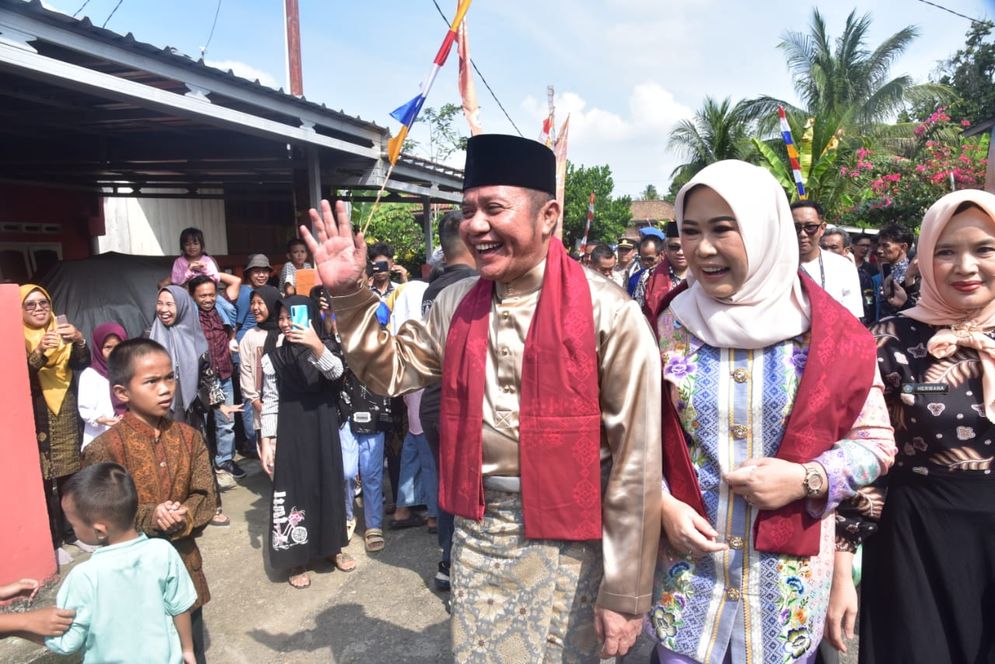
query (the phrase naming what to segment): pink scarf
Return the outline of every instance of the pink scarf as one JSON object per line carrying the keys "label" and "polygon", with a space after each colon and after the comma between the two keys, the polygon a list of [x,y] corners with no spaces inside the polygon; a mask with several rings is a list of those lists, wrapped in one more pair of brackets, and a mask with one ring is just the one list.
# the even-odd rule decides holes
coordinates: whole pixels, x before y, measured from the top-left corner
{"label": "pink scarf", "polygon": [[[601,538],[600,452],[601,426],[597,357],[590,289],[582,267],[568,257],[560,240],[550,240],[542,290],[526,340],[522,371],[519,454],[526,537],[534,539],[592,540]],[[440,423],[440,506],[451,513],[480,521],[485,509],[482,479],[482,428],[489,322],[495,283],[482,279],[466,294],[453,317],[445,348],[450,349],[443,366]]]}
{"label": "pink scarf", "polygon": [[936,284],[932,256],[943,232],[959,206],[965,203],[973,203],[982,209],[995,224],[995,195],[981,190],[961,190],[944,196],[931,206],[925,215],[918,244],[919,268],[922,276],[921,295],[918,305],[902,313],[906,316],[930,325],[946,327],[936,332],[927,344],[927,351],[936,358],[944,358],[955,353],[959,346],[977,349],[983,372],[982,381],[986,418],[995,423],[995,342],[983,333],[995,329],[995,300],[977,310],[965,310],[952,306],[944,300]]}

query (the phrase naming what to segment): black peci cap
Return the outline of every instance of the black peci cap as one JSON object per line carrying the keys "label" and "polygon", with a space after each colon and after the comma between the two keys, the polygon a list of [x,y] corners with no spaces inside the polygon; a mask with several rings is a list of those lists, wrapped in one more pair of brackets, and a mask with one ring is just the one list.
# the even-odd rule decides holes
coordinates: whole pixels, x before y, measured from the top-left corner
{"label": "black peci cap", "polygon": [[555,156],[549,148],[536,141],[515,136],[495,134],[481,134],[468,139],[464,172],[463,191],[480,186],[510,186],[526,188],[545,192],[552,196],[556,196]]}

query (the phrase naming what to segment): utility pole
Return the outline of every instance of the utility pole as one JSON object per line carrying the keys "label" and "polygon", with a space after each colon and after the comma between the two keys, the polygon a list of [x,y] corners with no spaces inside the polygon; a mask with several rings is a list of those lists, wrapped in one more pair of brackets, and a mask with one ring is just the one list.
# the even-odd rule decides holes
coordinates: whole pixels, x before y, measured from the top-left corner
{"label": "utility pole", "polygon": [[303,97],[303,87],[300,30],[299,13],[299,0],[285,0],[284,12],[286,32],[286,44],[289,91],[292,96]]}

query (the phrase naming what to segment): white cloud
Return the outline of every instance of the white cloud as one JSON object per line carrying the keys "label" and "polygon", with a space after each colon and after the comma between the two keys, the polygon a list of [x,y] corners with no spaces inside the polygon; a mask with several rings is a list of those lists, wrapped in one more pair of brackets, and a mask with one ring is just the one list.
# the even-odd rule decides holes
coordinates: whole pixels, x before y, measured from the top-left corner
{"label": "white cloud", "polygon": [[[627,99],[628,113],[624,116],[616,112],[591,105],[577,93],[570,91],[557,94],[556,101],[557,124],[561,124],[569,113],[570,119],[569,158],[576,164],[592,165],[607,164],[611,165],[616,185],[616,194],[636,195],[649,183],[655,184],[659,190],[667,186],[670,173],[677,164],[677,157],[665,151],[670,131],[677,122],[692,115],[692,110],[677,101],[671,92],[655,81],[645,81],[632,87]],[[532,125],[537,127],[547,113],[546,102],[530,96],[523,101],[522,108],[533,121]]]}
{"label": "white cloud", "polygon": [[230,70],[237,76],[252,81],[258,80],[263,85],[272,88],[279,88],[280,84],[274,76],[263,70],[254,67],[246,63],[235,60],[205,60],[205,65],[226,71]]}

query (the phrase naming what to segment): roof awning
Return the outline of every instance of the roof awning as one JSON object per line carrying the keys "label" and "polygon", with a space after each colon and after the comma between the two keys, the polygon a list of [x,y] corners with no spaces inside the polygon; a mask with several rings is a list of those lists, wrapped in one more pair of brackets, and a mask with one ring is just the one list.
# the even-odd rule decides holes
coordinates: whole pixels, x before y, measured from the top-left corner
{"label": "roof awning", "polygon": [[[313,189],[319,173],[321,196],[340,188],[354,192],[379,189],[387,169],[383,154],[389,133],[379,126],[214,69],[167,49],[160,49],[45,9],[36,1],[0,0],[0,179],[97,190],[107,195],[142,196],[217,197],[219,186],[251,187],[254,194],[265,198],[268,192],[285,192],[306,171]],[[387,186],[389,200],[456,202],[460,201],[461,171],[403,155]]]}

